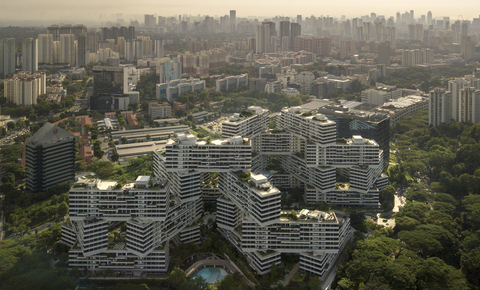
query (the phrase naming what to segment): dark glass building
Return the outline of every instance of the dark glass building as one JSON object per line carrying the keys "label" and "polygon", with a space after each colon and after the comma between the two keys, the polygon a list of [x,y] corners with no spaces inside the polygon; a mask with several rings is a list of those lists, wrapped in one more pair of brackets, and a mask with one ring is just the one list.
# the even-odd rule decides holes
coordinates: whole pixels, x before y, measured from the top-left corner
{"label": "dark glass building", "polygon": [[337,123],[337,138],[352,138],[353,135],[361,135],[362,137],[375,140],[383,151],[384,167],[386,169],[389,163],[389,153],[390,149],[389,145],[390,141],[390,117],[384,114],[372,112],[356,110],[350,110],[340,105],[327,105],[316,110]]}
{"label": "dark glass building", "polygon": [[26,152],[26,183],[27,189],[33,192],[44,192],[49,190],[54,185],[69,181],[73,182],[75,177],[75,136],[58,126],[47,122],[43,127],[38,130],[25,144]]}

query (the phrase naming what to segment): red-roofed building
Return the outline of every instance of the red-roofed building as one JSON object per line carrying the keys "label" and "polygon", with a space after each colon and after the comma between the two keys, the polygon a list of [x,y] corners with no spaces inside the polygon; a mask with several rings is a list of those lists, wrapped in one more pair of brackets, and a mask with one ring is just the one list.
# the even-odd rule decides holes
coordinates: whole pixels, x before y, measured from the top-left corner
{"label": "red-roofed building", "polygon": [[128,123],[131,129],[140,127],[139,126],[139,123],[137,119],[134,115],[128,115],[127,120]]}
{"label": "red-roofed building", "polygon": [[79,154],[82,159],[88,164],[90,164],[92,161],[94,155],[93,151],[90,146],[82,146],[79,150]]}
{"label": "red-roofed building", "polygon": [[[83,115],[81,116],[75,116],[67,117],[58,121],[53,123],[54,125],[58,125],[62,122],[75,118],[75,120],[79,125],[80,135],[88,135],[88,131],[85,127],[85,125],[87,125],[91,126],[92,124],[92,119],[87,115]],[[78,136],[74,134],[76,132],[70,132],[75,135],[76,137]]]}

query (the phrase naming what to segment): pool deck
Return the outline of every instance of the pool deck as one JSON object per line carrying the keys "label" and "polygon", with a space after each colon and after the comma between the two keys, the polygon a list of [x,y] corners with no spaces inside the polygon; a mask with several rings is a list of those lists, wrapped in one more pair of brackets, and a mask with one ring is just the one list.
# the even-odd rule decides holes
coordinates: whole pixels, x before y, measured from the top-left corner
{"label": "pool deck", "polygon": [[249,280],[245,277],[241,271],[239,271],[237,267],[228,261],[227,260],[219,259],[205,259],[196,262],[187,269],[186,272],[187,277],[191,276],[198,269],[202,266],[222,266],[228,269],[232,274],[237,272],[241,272],[240,273],[244,279],[244,280],[249,286],[254,287],[255,285]]}

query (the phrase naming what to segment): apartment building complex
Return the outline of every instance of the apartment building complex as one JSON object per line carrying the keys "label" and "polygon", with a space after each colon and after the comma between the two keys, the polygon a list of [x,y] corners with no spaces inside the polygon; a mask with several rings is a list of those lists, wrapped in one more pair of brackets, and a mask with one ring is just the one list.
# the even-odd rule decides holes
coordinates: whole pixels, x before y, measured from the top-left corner
{"label": "apartment building complex", "polygon": [[[121,271],[126,274],[137,275],[144,273],[162,273],[167,271],[170,259],[169,250],[169,241],[174,239],[183,230],[193,222],[199,218],[195,203],[183,203],[172,193],[170,183],[160,178],[151,178],[147,176],[140,176],[133,182],[123,184],[115,181],[104,181],[96,179],[82,179],[76,182],[69,192],[69,214],[71,223],[62,226],[62,242],[71,248],[69,252],[69,267],[93,272],[109,270]],[[118,237],[112,238],[109,234],[123,224],[126,230]],[[195,241],[198,235],[192,235],[193,240],[184,238],[183,242]]]}
{"label": "apartment building complex", "polygon": [[37,98],[42,95],[46,94],[46,74],[42,72],[32,73],[25,71],[15,73],[11,78],[5,80],[4,84],[4,88],[5,98],[11,103],[19,105],[32,105],[37,104]]}

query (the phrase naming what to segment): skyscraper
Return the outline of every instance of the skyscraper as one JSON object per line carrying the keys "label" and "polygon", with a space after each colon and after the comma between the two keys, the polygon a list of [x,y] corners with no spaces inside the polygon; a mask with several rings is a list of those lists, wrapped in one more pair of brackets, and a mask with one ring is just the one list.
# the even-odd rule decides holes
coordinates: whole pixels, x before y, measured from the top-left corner
{"label": "skyscraper", "polygon": [[291,23],[290,26],[290,47],[293,48],[294,41],[296,37],[301,36],[301,25],[298,23]]}
{"label": "skyscraper", "polygon": [[54,52],[53,43],[53,35],[49,34],[39,34],[38,37],[38,63],[49,63],[47,64],[53,63],[53,50]]}
{"label": "skyscraper", "polygon": [[271,29],[270,28],[270,24],[269,24],[263,23],[265,24],[257,25],[256,34],[256,53],[265,53],[272,52],[270,43],[271,39],[270,34]]}
{"label": "skyscraper", "polygon": [[27,189],[34,192],[44,192],[57,184],[65,182],[70,182],[74,181],[75,165],[75,137],[65,130],[58,126],[47,122],[44,126],[37,131],[31,138],[26,141],[26,181]]}
{"label": "skyscraper", "polygon": [[280,24],[280,35],[279,35],[282,47],[282,50],[289,50],[290,48],[290,43],[288,43],[286,49],[284,47],[284,37],[288,37],[287,41],[288,40],[289,42],[290,36],[290,21],[281,21]]}
{"label": "skyscraper", "polygon": [[38,43],[37,39],[29,38],[23,40],[22,45],[22,70],[27,71],[32,73],[37,72],[38,68]]}
{"label": "skyscraper", "polygon": [[388,66],[390,65],[390,45],[387,41],[386,43],[382,43],[378,45],[378,59],[377,63],[380,64],[384,64]]}
{"label": "skyscraper", "polygon": [[90,49],[88,43],[88,39],[86,34],[83,34],[78,36],[77,45],[77,61],[76,59],[77,66],[84,66],[88,64],[89,62]]}
{"label": "skyscraper", "polygon": [[70,66],[75,66],[75,39],[73,34],[60,34],[59,50],[58,54],[59,58],[59,62],[62,63],[66,63],[72,65]]}
{"label": "skyscraper", "polygon": [[451,103],[452,105],[451,96],[451,92],[441,88],[436,88],[430,92],[429,101],[429,125],[437,126],[443,123],[449,124],[451,121]]}
{"label": "skyscraper", "polygon": [[432,12],[430,11],[428,11],[427,16],[427,24],[431,25],[430,24],[432,23]]}
{"label": "skyscraper", "polygon": [[231,33],[235,33],[236,31],[236,10],[230,10],[230,29]]}
{"label": "skyscraper", "polygon": [[161,58],[164,57],[164,43],[162,39],[159,39],[155,40],[155,53],[157,58]]}
{"label": "skyscraper", "polygon": [[15,39],[13,38],[6,38],[8,39],[4,39],[0,40],[0,73],[4,73],[5,75],[9,75],[15,73],[16,62],[15,53]]}

